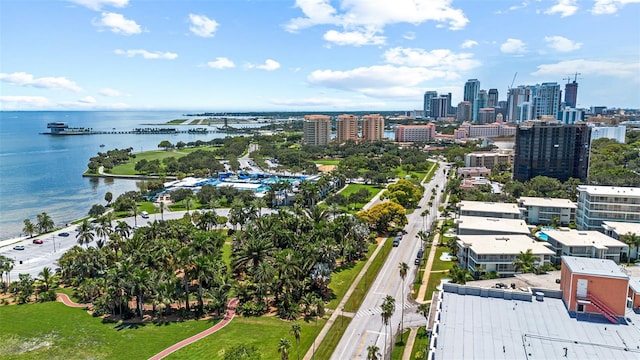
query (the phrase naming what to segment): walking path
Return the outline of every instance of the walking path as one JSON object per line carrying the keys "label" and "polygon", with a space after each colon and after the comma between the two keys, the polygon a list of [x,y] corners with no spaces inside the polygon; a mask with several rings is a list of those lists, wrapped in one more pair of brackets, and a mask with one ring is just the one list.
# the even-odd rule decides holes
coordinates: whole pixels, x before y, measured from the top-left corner
{"label": "walking path", "polygon": [[86,308],[91,306],[93,304],[85,304],[77,303],[72,301],[67,294],[61,293],[56,293],[57,299],[59,301],[66,305],[66,306],[76,308]]}
{"label": "walking path", "polygon": [[[429,279],[431,273],[431,269],[436,256],[437,248],[438,242],[439,244],[441,234],[438,233],[434,238],[432,242],[428,259],[424,270],[423,277],[416,299],[420,304],[426,302],[423,300],[425,296]],[[440,220],[437,225],[439,229],[442,225],[442,220]]]}
{"label": "walking path", "polygon": [[188,338],[181,341],[169,347],[157,354],[151,357],[150,360],[157,360],[162,359],[167,356],[176,351],[201,339],[211,334],[216,332],[224,327],[233,320],[235,314],[235,310],[239,300],[236,298],[230,300],[227,309],[227,311],[223,319],[212,327]]}

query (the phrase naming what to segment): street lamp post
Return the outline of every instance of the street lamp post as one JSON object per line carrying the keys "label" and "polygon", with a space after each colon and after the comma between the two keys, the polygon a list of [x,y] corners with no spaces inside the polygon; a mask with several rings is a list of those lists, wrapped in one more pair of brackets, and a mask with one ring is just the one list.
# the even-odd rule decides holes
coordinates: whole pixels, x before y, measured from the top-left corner
{"label": "street lamp post", "polygon": [[52,234],[53,250],[54,254],[56,251],[55,242],[55,238],[54,234]]}

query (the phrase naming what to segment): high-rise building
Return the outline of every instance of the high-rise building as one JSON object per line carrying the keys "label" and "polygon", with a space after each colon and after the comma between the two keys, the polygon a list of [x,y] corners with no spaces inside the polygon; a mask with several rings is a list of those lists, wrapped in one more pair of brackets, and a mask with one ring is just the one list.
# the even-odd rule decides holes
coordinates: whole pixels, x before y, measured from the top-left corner
{"label": "high-rise building", "polygon": [[488,94],[487,103],[486,107],[495,107],[499,106],[498,103],[499,102],[498,98],[499,96],[498,89],[492,88],[493,89],[489,89]]}
{"label": "high-rise building", "polygon": [[456,120],[459,122],[470,122],[472,118],[471,107],[471,103],[468,101],[462,101],[457,105]]}
{"label": "high-rise building", "polygon": [[435,119],[447,117],[449,110],[449,96],[442,95],[431,99],[431,109],[430,116]]}
{"label": "high-rise building", "polygon": [[342,143],[348,140],[358,140],[358,117],[355,115],[348,114],[338,115],[337,122],[337,134],[336,138],[339,143]]}
{"label": "high-rise building", "polygon": [[490,124],[495,122],[496,117],[495,108],[491,107],[487,107],[479,109],[477,124]]}
{"label": "high-rise building", "polygon": [[446,98],[447,96],[448,102],[447,116],[456,114],[455,113],[454,108],[452,104],[452,95],[451,93],[447,93]]}
{"label": "high-rise building", "polygon": [[303,140],[306,145],[317,146],[326,146],[330,140],[331,130],[331,117],[326,115],[305,115],[303,123]]}
{"label": "high-rise building", "polygon": [[424,93],[424,97],[423,108],[425,116],[430,116],[431,110],[431,100],[439,95],[436,91],[427,91]]}
{"label": "high-rise building", "polygon": [[487,107],[487,101],[488,97],[487,92],[486,90],[480,90],[477,95],[472,107],[472,114],[473,122],[476,123],[478,122],[478,117],[479,111],[482,107],[483,108]]}
{"label": "high-rise building", "polygon": [[435,137],[435,125],[432,123],[424,125],[400,125],[396,126],[395,131],[395,140],[398,142],[427,142]]}
{"label": "high-rise building", "polygon": [[463,100],[471,102],[472,112],[472,118],[473,120],[474,107],[474,103],[477,97],[480,90],[480,81],[476,79],[469,79],[465,84],[464,89]]}
{"label": "high-rise building", "polygon": [[569,83],[569,81],[565,86],[565,98],[564,102],[567,107],[575,108],[577,103],[577,96],[578,84],[574,79],[574,81]]}
{"label": "high-rise building", "polygon": [[577,178],[583,181],[586,180],[588,168],[590,141],[590,128],[584,124],[566,125],[556,121],[552,122],[540,121],[529,121],[518,125],[516,132],[513,179],[523,182],[540,175],[551,177],[563,182],[571,178]]}
{"label": "high-rise building", "polygon": [[380,140],[384,138],[384,119],[381,115],[377,114],[371,114],[362,116],[362,136],[363,140],[368,141],[376,141]]}
{"label": "high-rise building", "polygon": [[555,82],[547,82],[536,86],[536,90],[533,99],[533,119],[538,119],[544,116],[551,116],[555,119],[557,119],[559,108],[560,110],[560,85]]}

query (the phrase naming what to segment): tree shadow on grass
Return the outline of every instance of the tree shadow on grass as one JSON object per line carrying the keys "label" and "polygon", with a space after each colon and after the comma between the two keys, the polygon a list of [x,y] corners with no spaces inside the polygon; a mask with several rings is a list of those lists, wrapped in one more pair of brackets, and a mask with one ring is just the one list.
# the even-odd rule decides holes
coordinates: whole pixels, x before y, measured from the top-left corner
{"label": "tree shadow on grass", "polygon": [[135,329],[142,328],[146,326],[146,323],[122,323],[114,327],[114,328],[118,331],[129,329]]}

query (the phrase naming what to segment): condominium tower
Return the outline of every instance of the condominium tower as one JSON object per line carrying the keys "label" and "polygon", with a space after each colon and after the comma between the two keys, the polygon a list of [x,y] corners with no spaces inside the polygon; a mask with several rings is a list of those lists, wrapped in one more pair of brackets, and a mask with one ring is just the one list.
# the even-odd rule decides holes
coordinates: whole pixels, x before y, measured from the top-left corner
{"label": "condominium tower", "polygon": [[338,116],[337,121],[337,135],[336,137],[338,142],[342,143],[348,140],[358,140],[358,118],[356,115],[344,114]]}
{"label": "condominium tower", "polygon": [[368,141],[376,141],[380,140],[384,138],[384,119],[381,115],[377,114],[371,114],[362,116],[362,136],[363,140]]}
{"label": "condominium tower", "polygon": [[306,145],[317,146],[326,146],[330,140],[331,130],[331,117],[326,115],[305,115],[303,125],[303,140]]}

